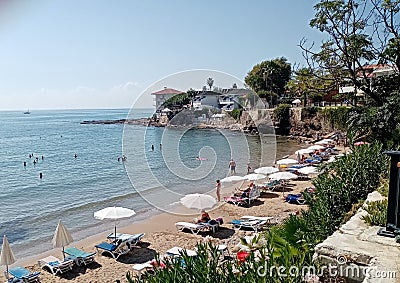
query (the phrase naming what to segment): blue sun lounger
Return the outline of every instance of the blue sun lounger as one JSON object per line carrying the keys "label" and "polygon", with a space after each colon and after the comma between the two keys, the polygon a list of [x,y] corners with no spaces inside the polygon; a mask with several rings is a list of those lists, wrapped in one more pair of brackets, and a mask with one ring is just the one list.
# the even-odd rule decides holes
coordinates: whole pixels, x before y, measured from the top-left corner
{"label": "blue sun lounger", "polygon": [[13,280],[9,282],[14,282],[33,283],[40,282],[39,278],[40,272],[32,272],[25,268],[20,266],[15,266],[17,267],[10,268],[8,271],[9,274],[13,276]]}
{"label": "blue sun lounger", "polygon": [[117,239],[117,243],[101,242],[102,243],[96,245],[95,247],[98,253],[102,255],[107,254],[111,255],[113,258],[117,260],[120,256],[126,254],[131,251],[132,245],[131,245],[129,240],[125,240]]}
{"label": "blue sun lounger", "polygon": [[95,252],[89,253],[81,250],[74,247],[68,247],[70,248],[65,248],[64,253],[68,255],[70,259],[73,259],[76,263],[78,265],[86,265],[90,263],[94,262],[95,255],[96,253]]}

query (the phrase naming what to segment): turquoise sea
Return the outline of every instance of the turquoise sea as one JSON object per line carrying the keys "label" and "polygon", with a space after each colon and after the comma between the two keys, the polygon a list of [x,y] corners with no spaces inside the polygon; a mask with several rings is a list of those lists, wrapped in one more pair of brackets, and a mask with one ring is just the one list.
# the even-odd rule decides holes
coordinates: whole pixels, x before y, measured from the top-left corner
{"label": "turquoise sea", "polygon": [[[239,132],[212,130],[168,129],[134,125],[110,124],[80,124],[85,120],[110,120],[127,118],[129,109],[108,110],[38,110],[24,115],[22,111],[0,111],[0,192],[2,203],[0,214],[0,235],[7,235],[14,252],[19,259],[51,249],[51,239],[59,219],[70,229],[76,241],[93,234],[112,228],[113,224],[92,218],[94,212],[108,206],[121,206],[133,209],[138,213],[132,218],[120,221],[119,226],[144,219],[163,210],[169,210],[171,206],[178,201],[181,195],[194,192],[206,192],[213,189],[215,180],[228,175],[228,161],[233,157],[237,163],[237,174],[245,175],[248,162],[255,168],[261,162],[266,165],[279,157],[293,153],[297,145],[282,138],[270,137],[263,139],[257,136],[244,136]],[[137,109],[129,113],[129,118],[151,117],[153,109]],[[124,154],[128,159],[124,162],[117,160]],[[196,160],[197,155],[207,160]]]}

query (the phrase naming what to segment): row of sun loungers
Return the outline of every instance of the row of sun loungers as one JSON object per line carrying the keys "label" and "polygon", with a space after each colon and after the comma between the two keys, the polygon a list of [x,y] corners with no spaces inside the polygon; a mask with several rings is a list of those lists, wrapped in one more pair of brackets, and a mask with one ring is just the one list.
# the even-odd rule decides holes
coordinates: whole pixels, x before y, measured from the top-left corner
{"label": "row of sun loungers", "polygon": [[[54,275],[60,275],[73,270],[74,265],[85,266],[95,261],[96,252],[86,252],[75,247],[68,247],[63,250],[66,257],[62,260],[54,256],[48,256],[39,260],[38,263],[40,267],[49,271]],[[117,233],[116,235],[112,233],[107,236],[108,242],[103,242],[95,246],[96,250],[99,254],[107,254],[117,260],[121,255],[126,254],[131,251],[133,247],[139,243],[145,235],[144,233],[140,234],[125,234]],[[27,269],[21,266],[17,266],[9,269],[6,275],[8,279],[8,283],[33,283],[40,282],[39,276],[41,272],[31,272]]]}

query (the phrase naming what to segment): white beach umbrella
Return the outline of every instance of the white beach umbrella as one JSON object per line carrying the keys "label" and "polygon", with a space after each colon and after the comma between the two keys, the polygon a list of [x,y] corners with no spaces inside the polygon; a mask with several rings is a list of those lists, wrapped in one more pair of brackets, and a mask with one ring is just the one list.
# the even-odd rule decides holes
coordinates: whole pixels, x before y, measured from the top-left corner
{"label": "white beach umbrella", "polygon": [[298,177],[297,175],[289,172],[278,172],[270,175],[269,176],[270,179],[279,180],[284,180],[297,179]]}
{"label": "white beach umbrella", "polygon": [[127,218],[132,216],[136,214],[135,211],[127,208],[119,207],[107,207],[103,209],[96,212],[94,212],[94,217],[97,219],[102,220],[107,219],[111,219],[115,220],[115,238],[117,238],[116,235],[116,226],[117,222],[116,222],[118,219]]}
{"label": "white beach umbrella", "polygon": [[282,159],[277,161],[276,163],[279,165],[295,164],[299,163],[298,162],[298,161],[294,159],[286,158],[287,159]]}
{"label": "white beach umbrella", "polygon": [[325,147],[320,145],[313,145],[309,147],[308,148],[308,149],[313,150],[320,150],[325,149]]}
{"label": "white beach umbrella", "polygon": [[326,161],[329,163],[337,161],[335,160],[337,159],[333,156],[332,156]]}
{"label": "white beach umbrella", "polygon": [[194,193],[196,194],[189,194],[185,196],[180,199],[181,204],[191,209],[203,209],[212,208],[216,203],[216,199],[213,197],[209,195]]}
{"label": "white beach umbrella", "polygon": [[318,171],[317,167],[311,166],[308,166],[301,168],[296,171],[299,172],[299,173],[308,175],[309,174],[314,174],[318,173]]}
{"label": "white beach umbrella", "polygon": [[59,221],[55,231],[52,241],[53,247],[62,247],[63,251],[63,256],[64,254],[64,247],[70,243],[73,242],[73,239],[70,233],[60,220]]}
{"label": "white beach umbrella", "polygon": [[267,177],[266,175],[257,173],[253,173],[246,175],[243,177],[250,181],[254,181],[263,179]]}
{"label": "white beach umbrella", "polygon": [[301,103],[301,100],[300,99],[296,99],[292,101],[292,104],[297,104]]}
{"label": "white beach umbrella", "polygon": [[313,144],[320,145],[328,144],[333,142],[333,140],[329,139],[324,139],[322,140],[321,140],[317,142],[316,142]]}
{"label": "white beach umbrella", "polygon": [[0,265],[6,265],[6,271],[8,275],[8,266],[14,263],[16,260],[10,246],[8,241],[6,235],[4,235],[3,240],[2,248],[0,258]]}
{"label": "white beach umbrella", "polygon": [[279,169],[275,167],[262,167],[255,169],[254,172],[259,174],[263,174],[266,175],[274,173],[279,171]]}
{"label": "white beach umbrella", "polygon": [[307,148],[305,149],[301,149],[296,151],[295,154],[300,154],[300,155],[304,154],[308,154],[313,152],[314,150]]}
{"label": "white beach umbrella", "polygon": [[232,176],[226,177],[220,180],[220,182],[225,183],[232,183],[242,181],[247,179],[241,176],[232,175],[234,176]]}

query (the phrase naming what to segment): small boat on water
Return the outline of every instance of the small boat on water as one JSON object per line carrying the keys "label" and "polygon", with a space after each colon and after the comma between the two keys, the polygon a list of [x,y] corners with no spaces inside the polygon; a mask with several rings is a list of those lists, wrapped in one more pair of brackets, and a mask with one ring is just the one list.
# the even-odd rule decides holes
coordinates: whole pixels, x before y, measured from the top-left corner
{"label": "small boat on water", "polygon": [[29,108],[28,110],[23,113],[24,114],[30,114]]}

